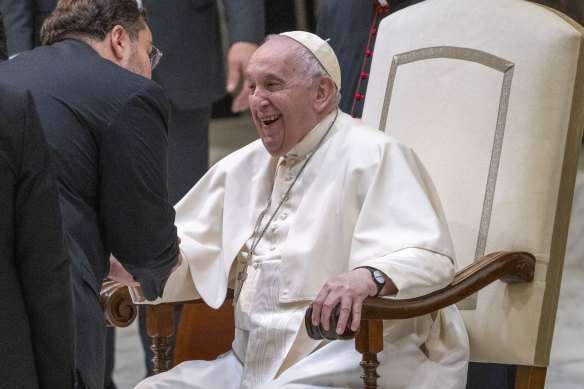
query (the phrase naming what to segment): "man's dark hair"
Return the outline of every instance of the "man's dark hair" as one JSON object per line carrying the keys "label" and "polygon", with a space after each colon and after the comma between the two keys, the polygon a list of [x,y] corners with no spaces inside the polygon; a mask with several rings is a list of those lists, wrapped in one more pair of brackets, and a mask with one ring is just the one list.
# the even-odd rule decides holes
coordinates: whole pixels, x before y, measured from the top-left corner
{"label": "man's dark hair", "polygon": [[146,15],[144,10],[138,8],[136,0],[59,0],[55,9],[45,21],[40,34],[42,45],[49,45],[70,38],[86,41],[91,40],[102,41],[108,33],[117,25],[121,25],[126,31],[132,40],[137,39],[140,31],[146,27]]}

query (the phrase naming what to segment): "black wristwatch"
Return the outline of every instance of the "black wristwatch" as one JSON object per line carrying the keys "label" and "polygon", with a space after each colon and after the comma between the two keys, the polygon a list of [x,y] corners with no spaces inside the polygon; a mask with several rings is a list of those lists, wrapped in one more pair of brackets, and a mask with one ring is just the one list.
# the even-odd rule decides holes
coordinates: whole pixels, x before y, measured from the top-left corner
{"label": "black wristwatch", "polygon": [[373,280],[377,286],[377,292],[374,297],[377,297],[385,285],[386,281],[385,277],[381,271],[372,267],[368,266],[362,266],[359,268],[363,268],[368,270],[371,272]]}

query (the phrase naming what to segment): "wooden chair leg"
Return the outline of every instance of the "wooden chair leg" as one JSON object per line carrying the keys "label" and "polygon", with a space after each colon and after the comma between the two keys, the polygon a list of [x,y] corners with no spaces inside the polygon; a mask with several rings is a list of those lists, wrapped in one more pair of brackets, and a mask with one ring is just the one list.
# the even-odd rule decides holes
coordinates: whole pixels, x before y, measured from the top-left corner
{"label": "wooden chair leg", "polygon": [[173,362],[170,356],[171,349],[170,338],[175,333],[174,322],[174,306],[171,304],[161,304],[159,305],[148,305],[146,313],[146,330],[148,334],[152,339],[151,349],[154,354],[152,361],[154,373],[156,374],[170,370],[173,366]]}
{"label": "wooden chair leg", "polygon": [[547,369],[546,367],[528,366],[518,365],[517,370],[515,384],[515,389],[542,389],[544,388]]}
{"label": "wooden chair leg", "polygon": [[361,321],[361,326],[355,340],[355,347],[363,356],[361,366],[363,369],[364,373],[361,377],[363,380],[365,389],[374,389],[378,388],[377,383],[378,376],[376,369],[379,365],[377,358],[377,353],[383,350],[383,320],[368,320],[366,321]]}

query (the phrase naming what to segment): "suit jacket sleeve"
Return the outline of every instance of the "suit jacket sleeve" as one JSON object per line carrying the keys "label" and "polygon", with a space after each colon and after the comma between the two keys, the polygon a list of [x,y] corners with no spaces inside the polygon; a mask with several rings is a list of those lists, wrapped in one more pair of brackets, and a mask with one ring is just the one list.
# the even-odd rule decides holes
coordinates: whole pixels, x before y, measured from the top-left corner
{"label": "suit jacket sleeve", "polygon": [[34,48],[34,21],[33,0],[0,0],[0,10],[4,16],[4,23],[7,40],[7,47],[9,56]]}
{"label": "suit jacket sleeve", "polygon": [[70,264],[65,248],[61,221],[57,183],[49,151],[31,96],[27,95],[21,106],[26,108],[22,141],[22,155],[15,194],[15,229],[17,266],[29,320],[31,341],[34,346],[34,354],[40,387],[53,388],[61,388],[72,387],[74,375],[74,318],[70,274]]}
{"label": "suit jacket sleeve", "polygon": [[100,146],[100,214],[107,247],[141,285],[144,294],[150,301],[161,296],[167,279],[178,260],[178,245],[174,219],[175,215],[173,207],[167,202],[167,132],[170,108],[170,102],[159,85],[149,82],[146,86],[130,97],[109,128],[104,129]]}
{"label": "suit jacket sleeve", "polygon": [[230,45],[236,42],[241,41],[259,44],[262,42],[265,32],[265,9],[264,0],[224,0],[225,15],[229,33]]}

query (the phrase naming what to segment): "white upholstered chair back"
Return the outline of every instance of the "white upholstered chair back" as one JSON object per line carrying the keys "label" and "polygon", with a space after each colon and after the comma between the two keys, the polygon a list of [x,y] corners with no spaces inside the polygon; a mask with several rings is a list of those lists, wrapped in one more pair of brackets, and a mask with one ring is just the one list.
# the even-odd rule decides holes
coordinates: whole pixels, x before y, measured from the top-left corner
{"label": "white upholstered chair back", "polygon": [[469,333],[471,345],[471,361],[547,366],[552,339],[580,141],[582,136],[583,48],[582,29],[572,21],[544,7],[522,0],[428,0],[390,15],[382,21],[376,42],[362,121],[412,146],[424,163],[434,181],[442,201],[452,235],[459,269],[487,253],[505,250],[529,251],[537,257],[535,280],[528,284],[509,285],[498,281],[460,304]]}

